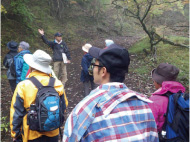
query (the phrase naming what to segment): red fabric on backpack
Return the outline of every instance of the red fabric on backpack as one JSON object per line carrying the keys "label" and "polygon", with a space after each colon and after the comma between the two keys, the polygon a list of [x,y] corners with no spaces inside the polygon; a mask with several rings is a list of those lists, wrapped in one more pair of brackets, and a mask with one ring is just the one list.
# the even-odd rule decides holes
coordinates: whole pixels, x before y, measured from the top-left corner
{"label": "red fabric on backpack", "polygon": [[27,77],[30,73],[30,69],[28,69],[26,76]]}

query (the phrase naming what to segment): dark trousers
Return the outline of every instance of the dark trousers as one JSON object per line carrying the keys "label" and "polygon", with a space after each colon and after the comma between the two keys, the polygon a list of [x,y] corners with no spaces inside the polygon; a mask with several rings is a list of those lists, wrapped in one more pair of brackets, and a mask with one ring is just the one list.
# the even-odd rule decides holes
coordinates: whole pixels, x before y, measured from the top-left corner
{"label": "dark trousers", "polygon": [[28,142],[58,142],[58,136],[52,137],[48,137],[43,135],[43,136],[33,140],[28,140]]}
{"label": "dark trousers", "polygon": [[[85,81],[84,83],[83,81],[84,87],[84,96],[85,98],[88,94],[89,96],[90,91],[96,88],[98,86],[92,81]],[[90,86],[91,84],[91,88],[90,90]]]}
{"label": "dark trousers", "polygon": [[12,91],[14,94],[14,91],[16,87],[16,79],[14,80],[9,80],[9,83]]}

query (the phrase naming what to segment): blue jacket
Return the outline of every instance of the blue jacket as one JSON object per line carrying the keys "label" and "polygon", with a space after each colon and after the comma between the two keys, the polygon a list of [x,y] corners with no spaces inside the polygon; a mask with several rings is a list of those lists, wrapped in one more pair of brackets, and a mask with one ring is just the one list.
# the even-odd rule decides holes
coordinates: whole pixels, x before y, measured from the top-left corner
{"label": "blue jacket", "polygon": [[87,54],[85,54],[82,58],[81,64],[82,68],[80,80],[82,81],[80,82],[90,81],[88,80],[92,81],[93,80],[93,76],[89,75],[88,70],[89,67],[93,58],[88,52]]}
{"label": "blue jacket", "polygon": [[17,85],[20,81],[25,80],[27,72],[29,68],[28,64],[26,64],[23,58],[24,55],[26,54],[30,54],[32,53],[28,50],[24,50],[20,52],[14,57],[15,70],[16,72],[16,83]]}

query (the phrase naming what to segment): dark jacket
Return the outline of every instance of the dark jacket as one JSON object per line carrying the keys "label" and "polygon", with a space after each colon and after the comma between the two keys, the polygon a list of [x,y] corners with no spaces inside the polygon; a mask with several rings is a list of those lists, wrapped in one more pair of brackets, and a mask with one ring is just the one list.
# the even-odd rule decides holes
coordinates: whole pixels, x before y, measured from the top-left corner
{"label": "dark jacket", "polygon": [[93,80],[93,76],[91,75],[89,75],[88,70],[89,67],[93,58],[88,52],[87,54],[85,54],[82,58],[81,64],[82,68],[80,80],[82,81],[80,82],[90,81],[88,80],[92,81]]}
{"label": "dark jacket", "polygon": [[16,83],[18,84],[20,81],[25,80],[26,76],[27,73],[29,68],[28,64],[26,64],[23,58],[24,55],[26,54],[30,54],[32,53],[28,50],[24,50],[22,51],[15,56],[14,59],[15,68],[16,74]]}
{"label": "dark jacket", "polygon": [[6,55],[3,61],[3,65],[8,69],[7,72],[7,79],[10,80],[15,80],[16,78],[15,77],[11,75],[10,71],[10,67],[13,61],[13,58],[18,54],[17,51],[14,51],[10,50]]}
{"label": "dark jacket", "polygon": [[69,60],[71,59],[70,54],[70,53],[67,46],[65,42],[62,41],[59,45],[56,41],[55,43],[55,39],[54,41],[48,41],[44,35],[42,37],[43,42],[49,46],[51,49],[52,47],[53,53],[53,59],[54,63],[56,61],[63,61],[62,54],[63,53],[65,53],[67,57],[68,61]]}

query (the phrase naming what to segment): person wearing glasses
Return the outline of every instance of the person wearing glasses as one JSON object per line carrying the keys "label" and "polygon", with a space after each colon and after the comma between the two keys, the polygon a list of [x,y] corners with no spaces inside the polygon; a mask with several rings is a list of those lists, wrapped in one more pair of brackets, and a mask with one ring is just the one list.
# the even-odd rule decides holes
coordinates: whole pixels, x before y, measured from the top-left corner
{"label": "person wearing glasses", "polygon": [[158,142],[158,137],[156,123],[153,115],[151,110],[148,105],[151,101],[142,94],[141,94],[129,89],[123,82],[125,79],[125,75],[128,71],[130,60],[128,51],[124,48],[115,44],[113,44],[108,47],[110,48],[102,49],[91,46],[88,47],[88,51],[90,55],[97,59],[93,65],[93,72],[94,82],[99,85],[97,88],[90,92],[90,94],[83,99],[72,111],[68,118],[67,118],[64,130],[63,142],[69,141],[67,142],[78,141],[82,142],[99,141],[123,141],[121,142],[135,141]]}
{"label": "person wearing glasses", "polygon": [[45,36],[44,34],[44,30],[42,29],[38,29],[38,31],[41,35],[41,37],[44,43],[48,45],[53,51],[53,55],[54,69],[55,74],[58,78],[58,80],[59,78],[62,82],[64,86],[65,84],[66,83],[68,79],[67,78],[67,73],[66,64],[71,62],[70,59],[71,61],[70,53],[68,48],[66,44],[62,39],[62,34],[58,32],[54,34],[55,40],[53,41],[48,41]]}

